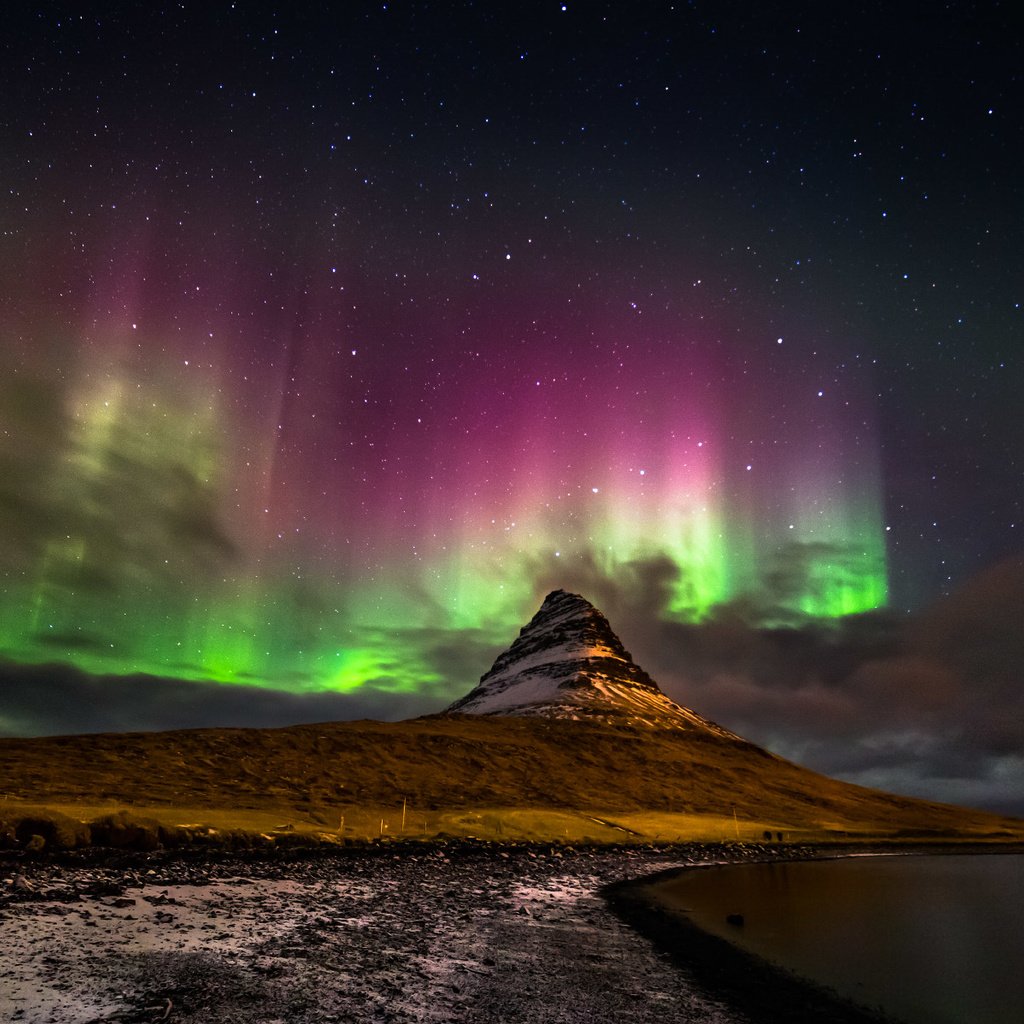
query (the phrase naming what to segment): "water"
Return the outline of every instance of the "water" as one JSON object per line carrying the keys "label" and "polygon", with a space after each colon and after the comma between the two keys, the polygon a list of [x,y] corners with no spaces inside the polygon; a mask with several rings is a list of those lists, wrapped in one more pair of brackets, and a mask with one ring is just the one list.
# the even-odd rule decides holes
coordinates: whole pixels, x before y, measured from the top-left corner
{"label": "water", "polygon": [[[862,857],[829,861],[728,866],[685,872],[659,887],[658,894],[705,929],[805,977],[835,989],[841,996],[915,1024],[1021,1024],[1024,1010],[1024,855]],[[727,913],[744,915],[742,928],[725,922]]]}

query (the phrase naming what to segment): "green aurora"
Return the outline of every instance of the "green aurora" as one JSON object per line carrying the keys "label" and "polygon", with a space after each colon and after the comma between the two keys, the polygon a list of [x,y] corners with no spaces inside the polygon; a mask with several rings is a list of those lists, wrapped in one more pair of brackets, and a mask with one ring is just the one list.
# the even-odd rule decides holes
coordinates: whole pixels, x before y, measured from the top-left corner
{"label": "green aurora", "polygon": [[340,516],[288,532],[266,523],[268,497],[252,485],[253,447],[230,424],[217,390],[190,388],[171,374],[156,382],[123,371],[83,375],[75,387],[57,388],[21,377],[5,387],[0,515],[7,541],[0,597],[0,653],[25,663],[66,662],[93,673],[152,675],[255,685],[295,691],[416,691],[446,678],[446,651],[500,647],[528,619],[544,591],[566,579],[613,580],[638,595],[655,568],[666,595],[661,615],[674,622],[698,622],[737,606],[756,625],[784,625],[854,614],[884,605],[887,594],[885,545],[877,473],[862,473],[855,487],[833,482],[843,454],[835,449],[797,463],[798,478],[781,473],[756,485],[747,466],[732,481],[709,440],[664,454],[649,447],[645,467],[626,454],[592,486],[568,491],[536,477],[502,509],[452,505],[445,514],[424,515],[408,534],[368,516],[356,532]]}

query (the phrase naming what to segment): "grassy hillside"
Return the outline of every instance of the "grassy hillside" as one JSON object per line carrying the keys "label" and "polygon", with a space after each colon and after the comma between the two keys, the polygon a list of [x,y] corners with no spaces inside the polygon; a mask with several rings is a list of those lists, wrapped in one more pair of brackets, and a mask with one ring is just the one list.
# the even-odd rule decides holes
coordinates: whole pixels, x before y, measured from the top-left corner
{"label": "grassy hillside", "polygon": [[582,840],[760,838],[766,828],[792,839],[852,835],[868,837],[942,835],[1024,839],[1024,821],[889,795],[828,779],[769,754],[751,744],[697,734],[536,719],[459,716],[426,718],[400,723],[344,722],[265,730],[220,729],[0,740],[0,820],[15,821],[28,804],[61,811],[79,820],[126,808],[173,826],[204,824],[253,832],[294,831],[349,838],[381,835],[433,836],[441,832],[487,837]]}

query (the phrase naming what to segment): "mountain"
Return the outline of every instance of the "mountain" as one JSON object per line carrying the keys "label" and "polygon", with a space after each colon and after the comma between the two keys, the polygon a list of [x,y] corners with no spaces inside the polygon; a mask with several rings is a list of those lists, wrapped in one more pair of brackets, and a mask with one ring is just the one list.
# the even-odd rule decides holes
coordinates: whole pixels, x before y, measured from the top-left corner
{"label": "mountain", "polygon": [[466,835],[503,842],[523,839],[568,842],[715,840],[831,841],[838,839],[1023,841],[1024,820],[893,795],[831,779],[785,760],[670,701],[629,655],[603,615],[581,596],[556,590],[470,693],[443,713],[401,722],[334,722],[274,729],[205,729],[0,740],[0,849],[97,843],[128,845],[132,827],[147,842],[287,843],[301,834],[327,842],[389,836],[417,838]]}
{"label": "mountain", "polygon": [[734,734],[670,700],[644,670],[636,665],[604,615],[580,595],[556,589],[546,597],[539,610],[471,692],[445,709],[447,714],[534,716],[697,731],[738,739]]}

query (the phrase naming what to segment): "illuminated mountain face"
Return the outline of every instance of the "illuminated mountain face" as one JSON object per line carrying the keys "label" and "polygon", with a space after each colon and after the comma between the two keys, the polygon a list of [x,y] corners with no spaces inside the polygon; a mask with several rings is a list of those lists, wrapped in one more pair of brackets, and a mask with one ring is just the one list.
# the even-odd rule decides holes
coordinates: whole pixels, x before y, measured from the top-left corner
{"label": "illuminated mountain face", "polygon": [[668,699],[648,674],[635,664],[601,612],[579,595],[559,590],[548,595],[537,612],[510,647],[500,655],[475,689],[447,709],[448,713],[463,714],[529,716],[594,720],[709,732],[720,736],[737,737]]}

